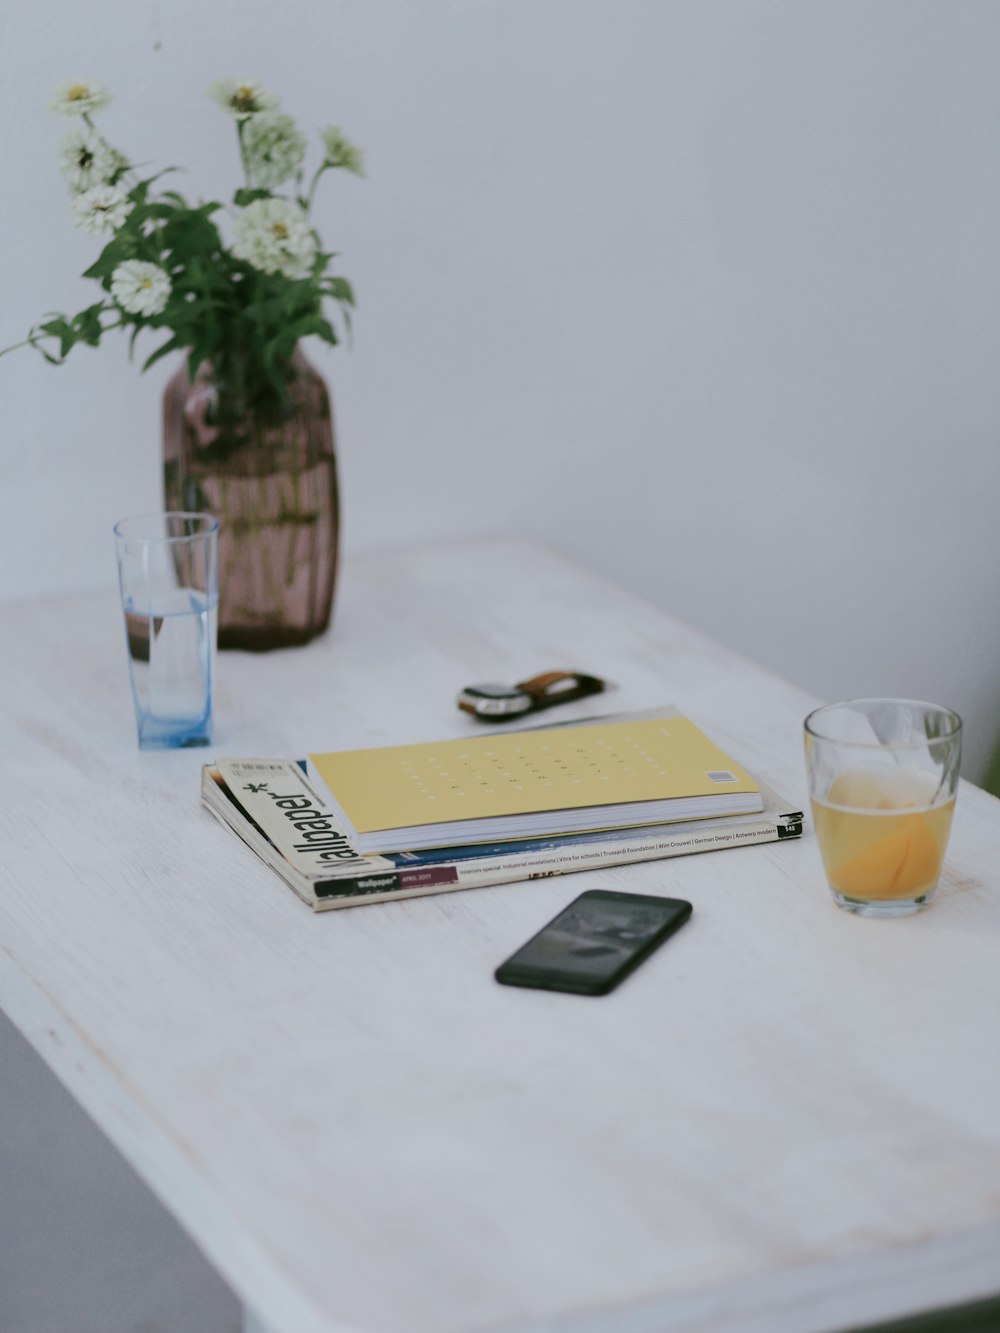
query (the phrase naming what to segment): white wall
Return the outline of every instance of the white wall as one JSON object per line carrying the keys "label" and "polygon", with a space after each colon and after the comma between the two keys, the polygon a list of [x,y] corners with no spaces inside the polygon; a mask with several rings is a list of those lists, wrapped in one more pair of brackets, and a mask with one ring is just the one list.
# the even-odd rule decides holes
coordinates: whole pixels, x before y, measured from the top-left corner
{"label": "white wall", "polygon": [[[95,245],[71,229],[54,160],[60,126],[46,111],[50,89],[71,77],[97,77],[117,94],[105,128],[138,158],[189,167],[188,189],[207,196],[234,186],[237,166],[227,122],[204,95],[219,74],[258,75],[309,128],[336,120],[368,150],[368,181],[338,178],[324,194],[319,221],[359,294],[355,349],[315,354],[333,384],[341,446],[348,552],[445,536],[515,531],[549,541],[824,697],[893,691],[949,701],[968,717],[968,772],[977,773],[1000,733],[1000,444],[1000,6],[993,0],[283,0],[105,0],[91,5],[6,0],[0,92],[5,132],[1,342],[13,341],[45,309],[79,307],[91,292],[79,277]],[[28,351],[0,360],[3,466],[0,597],[94,586],[113,580],[110,523],[158,502],[159,370],[142,379],[113,343],[54,370]]]}

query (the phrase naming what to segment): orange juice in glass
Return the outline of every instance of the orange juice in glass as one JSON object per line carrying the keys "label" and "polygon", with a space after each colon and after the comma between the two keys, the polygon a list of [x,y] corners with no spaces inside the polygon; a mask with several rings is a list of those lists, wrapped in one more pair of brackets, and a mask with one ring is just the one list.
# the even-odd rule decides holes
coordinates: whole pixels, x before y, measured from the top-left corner
{"label": "orange juice in glass", "polygon": [[867,916],[901,916],[917,911],[930,902],[938,883],[955,805],[961,753],[961,719],[952,710],[912,700],[868,699],[830,705],[816,710],[805,719],[805,752],[814,824],[826,875],[836,902],[846,910]]}

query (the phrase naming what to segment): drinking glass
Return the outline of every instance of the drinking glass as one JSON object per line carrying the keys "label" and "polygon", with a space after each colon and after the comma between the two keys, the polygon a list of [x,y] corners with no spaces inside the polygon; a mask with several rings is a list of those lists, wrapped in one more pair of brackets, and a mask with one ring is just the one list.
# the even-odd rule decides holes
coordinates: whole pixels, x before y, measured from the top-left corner
{"label": "drinking glass", "polygon": [[862,916],[893,917],[907,915],[928,905],[937,887],[955,805],[961,754],[962,720],[953,710],[924,702],[902,699],[863,699],[823,706],[805,718],[805,755],[814,824],[827,879],[838,906]]}
{"label": "drinking glass", "polygon": [[211,743],[218,595],[216,542],[219,524],[207,513],[169,512],[126,518],[115,525],[119,578],[139,747],[145,749],[202,746]]}

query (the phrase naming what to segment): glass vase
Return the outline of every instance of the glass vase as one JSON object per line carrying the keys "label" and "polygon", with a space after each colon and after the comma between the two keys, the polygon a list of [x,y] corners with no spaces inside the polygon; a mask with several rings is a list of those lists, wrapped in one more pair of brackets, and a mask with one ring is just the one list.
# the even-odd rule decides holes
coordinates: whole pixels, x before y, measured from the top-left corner
{"label": "glass vase", "polygon": [[256,382],[237,356],[217,367],[204,362],[192,383],[185,364],[167,384],[164,395],[164,483],[166,508],[207,512],[218,518],[219,648],[261,651],[304,644],[325,631],[330,619],[339,551],[339,501],[330,397],[323,379],[298,349],[284,371],[284,393]]}

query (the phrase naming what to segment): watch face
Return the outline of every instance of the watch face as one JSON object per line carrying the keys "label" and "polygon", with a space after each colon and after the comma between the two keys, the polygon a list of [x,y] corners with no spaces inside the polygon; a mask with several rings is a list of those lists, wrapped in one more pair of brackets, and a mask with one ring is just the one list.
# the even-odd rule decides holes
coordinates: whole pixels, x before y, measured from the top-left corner
{"label": "watch face", "polygon": [[513,716],[531,710],[532,700],[528,694],[510,686],[483,684],[464,688],[459,697],[460,705],[468,711],[474,712],[477,716],[497,718]]}

